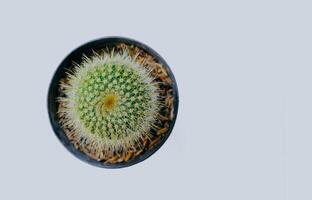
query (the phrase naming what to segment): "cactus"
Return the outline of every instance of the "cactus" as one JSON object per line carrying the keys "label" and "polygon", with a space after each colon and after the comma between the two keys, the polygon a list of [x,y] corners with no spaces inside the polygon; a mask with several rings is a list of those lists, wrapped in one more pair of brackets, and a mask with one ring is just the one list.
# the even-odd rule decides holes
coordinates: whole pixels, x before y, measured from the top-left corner
{"label": "cactus", "polygon": [[135,57],[129,56],[127,51],[120,53],[104,53],[100,55],[95,53],[93,56],[83,58],[82,64],[76,64],[73,70],[69,72],[66,81],[60,85],[64,88],[64,95],[58,99],[64,107],[59,112],[63,118],[61,122],[63,126],[68,127],[75,133],[83,145],[90,145],[91,149],[116,152],[125,151],[138,143],[142,138],[146,136],[155,125],[161,104],[158,86],[157,82],[149,70],[135,61]]}

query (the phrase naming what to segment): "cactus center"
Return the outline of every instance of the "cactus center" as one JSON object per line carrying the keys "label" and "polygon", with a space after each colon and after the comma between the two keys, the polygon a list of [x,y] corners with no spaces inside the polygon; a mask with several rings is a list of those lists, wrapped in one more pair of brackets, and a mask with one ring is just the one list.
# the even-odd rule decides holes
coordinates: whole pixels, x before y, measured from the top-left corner
{"label": "cactus center", "polygon": [[112,94],[105,96],[101,102],[100,103],[101,108],[102,112],[105,111],[114,110],[112,109],[116,108],[117,103],[118,99],[118,96],[115,94]]}

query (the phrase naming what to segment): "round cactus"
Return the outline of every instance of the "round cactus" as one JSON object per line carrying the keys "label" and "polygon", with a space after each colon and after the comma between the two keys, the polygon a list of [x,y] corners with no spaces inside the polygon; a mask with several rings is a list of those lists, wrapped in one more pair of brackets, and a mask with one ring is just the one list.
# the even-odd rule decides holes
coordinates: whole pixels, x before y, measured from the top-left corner
{"label": "round cactus", "polygon": [[134,145],[143,137],[149,134],[150,129],[154,126],[161,103],[157,84],[150,72],[144,67],[135,61],[135,59],[129,56],[127,52],[121,53],[105,53],[101,55],[97,54],[91,57],[84,57],[83,62],[75,67],[73,71],[69,73],[66,83],[61,84],[64,89],[64,96],[58,99],[64,107],[61,111],[63,118],[62,122],[64,126],[70,127],[85,145],[90,145],[94,149],[114,151],[120,151],[131,148]]}

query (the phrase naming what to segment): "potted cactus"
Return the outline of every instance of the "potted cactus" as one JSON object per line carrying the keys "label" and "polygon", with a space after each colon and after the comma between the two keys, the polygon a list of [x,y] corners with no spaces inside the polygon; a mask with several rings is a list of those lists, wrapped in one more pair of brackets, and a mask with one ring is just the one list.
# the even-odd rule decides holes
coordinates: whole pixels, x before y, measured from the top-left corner
{"label": "potted cactus", "polygon": [[56,135],[66,148],[78,158],[92,165],[107,168],[117,168],[129,166],[144,160],[160,148],[172,131],[178,111],[178,95],[177,86],[173,75],[167,64],[155,51],[143,44],[127,38],[111,37],[90,42],[78,48],[68,55],[60,65],[55,73],[50,85],[48,97],[48,109],[51,124]]}

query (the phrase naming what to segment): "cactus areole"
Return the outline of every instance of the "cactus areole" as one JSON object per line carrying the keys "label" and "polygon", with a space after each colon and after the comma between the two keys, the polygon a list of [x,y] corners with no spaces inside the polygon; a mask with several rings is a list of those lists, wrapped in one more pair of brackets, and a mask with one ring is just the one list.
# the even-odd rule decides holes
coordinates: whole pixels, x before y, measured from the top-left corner
{"label": "cactus areole", "polygon": [[155,52],[145,45],[130,39],[116,37],[97,40],[86,44],[73,51],[62,63],[56,72],[50,86],[48,100],[48,106],[51,123],[56,134],[68,150],[82,160],[99,167],[112,168],[126,167],[141,161],[153,154],[165,141],[171,132],[176,118],[178,106],[178,95],[176,83],[172,73],[164,60]]}

